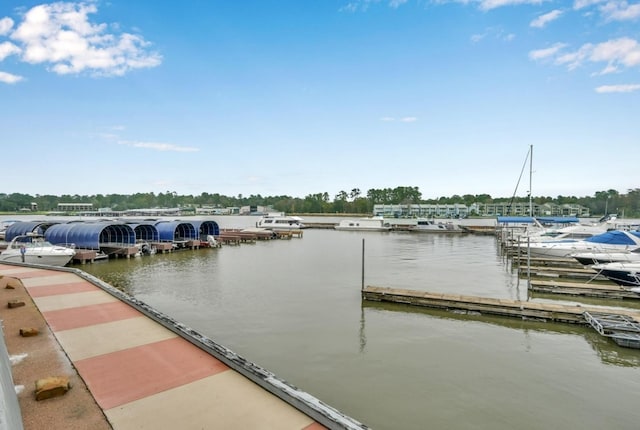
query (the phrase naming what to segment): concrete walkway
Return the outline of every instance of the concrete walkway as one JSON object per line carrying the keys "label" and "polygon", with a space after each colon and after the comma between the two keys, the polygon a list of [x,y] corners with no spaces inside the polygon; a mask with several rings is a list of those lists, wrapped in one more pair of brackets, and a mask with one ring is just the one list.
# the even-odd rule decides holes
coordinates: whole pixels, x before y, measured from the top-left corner
{"label": "concrete walkway", "polygon": [[[120,293],[75,269],[50,270],[41,268],[0,264],[0,275],[19,279],[37,307],[50,330],[111,425],[115,429],[276,429],[367,428],[358,422],[342,414],[262,369],[156,311],[149,313],[147,305],[117,297]],[[19,308],[2,313],[3,319],[10,318]],[[65,402],[63,397],[44,401]],[[20,353],[12,350],[8,343],[9,354]],[[2,299],[10,297],[3,291]]]}

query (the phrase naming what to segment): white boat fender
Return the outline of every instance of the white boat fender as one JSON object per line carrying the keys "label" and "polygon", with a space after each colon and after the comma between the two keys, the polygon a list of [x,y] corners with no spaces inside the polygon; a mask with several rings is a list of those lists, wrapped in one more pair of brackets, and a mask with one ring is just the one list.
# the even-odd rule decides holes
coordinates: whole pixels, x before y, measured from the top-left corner
{"label": "white boat fender", "polygon": [[217,247],[219,246],[219,242],[217,241],[213,235],[207,235],[207,241],[210,247]]}

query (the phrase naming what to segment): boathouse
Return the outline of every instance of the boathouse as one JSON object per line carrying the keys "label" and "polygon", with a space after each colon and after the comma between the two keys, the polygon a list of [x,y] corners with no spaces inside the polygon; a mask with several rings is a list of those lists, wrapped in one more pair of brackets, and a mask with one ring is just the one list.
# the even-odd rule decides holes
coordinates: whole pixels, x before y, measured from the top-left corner
{"label": "boathouse", "polygon": [[199,239],[197,232],[193,224],[187,222],[177,221],[159,221],[154,224],[158,231],[160,241],[179,243]]}
{"label": "boathouse", "polygon": [[130,248],[135,247],[136,241],[135,231],[129,225],[117,222],[109,221],[101,221],[99,222],[73,222],[62,224],[57,224],[49,227],[45,233],[46,238],[50,243],[65,244],[74,244],[78,248],[85,249],[100,250],[105,251],[108,255],[113,249]]}
{"label": "boathouse", "polygon": [[5,233],[5,241],[9,242],[17,236],[33,233],[41,235],[45,235],[45,233],[50,227],[54,225],[59,224],[59,222],[45,221],[19,221],[15,222],[8,227]]}
{"label": "boathouse", "polygon": [[195,220],[190,223],[193,224],[194,228],[198,235],[198,238],[202,241],[206,241],[208,236],[219,236],[220,232],[219,226],[216,221],[206,220]]}
{"label": "boathouse", "polygon": [[129,222],[125,224],[130,226],[134,231],[137,242],[146,242],[151,243],[158,242],[160,239],[158,230],[154,224],[150,223],[133,223]]}

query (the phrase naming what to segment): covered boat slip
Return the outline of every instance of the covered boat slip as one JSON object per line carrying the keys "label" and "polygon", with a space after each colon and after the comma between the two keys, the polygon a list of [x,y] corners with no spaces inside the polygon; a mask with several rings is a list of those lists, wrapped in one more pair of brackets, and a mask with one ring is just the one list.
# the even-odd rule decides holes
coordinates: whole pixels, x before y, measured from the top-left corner
{"label": "covered boat slip", "polygon": [[39,221],[17,222],[11,225],[11,229],[7,231],[8,237],[31,233],[41,234],[51,243],[75,248],[80,253],[84,250],[88,251],[101,252],[107,255],[117,255],[130,256],[136,254],[140,251],[140,246],[148,245],[156,248],[160,251],[166,251],[175,248],[188,247],[192,248],[200,246],[201,241],[206,241],[208,236],[217,236],[221,232],[217,222],[205,220],[194,220],[190,222],[177,220],[173,221],[153,220],[118,220],[78,221],[74,220],[69,222],[47,222]]}
{"label": "covered boat slip", "polygon": [[32,234],[44,235],[48,228],[52,226],[60,223],[61,222],[49,221],[17,221],[10,224],[7,228],[5,232],[5,241],[9,242],[17,236]]}

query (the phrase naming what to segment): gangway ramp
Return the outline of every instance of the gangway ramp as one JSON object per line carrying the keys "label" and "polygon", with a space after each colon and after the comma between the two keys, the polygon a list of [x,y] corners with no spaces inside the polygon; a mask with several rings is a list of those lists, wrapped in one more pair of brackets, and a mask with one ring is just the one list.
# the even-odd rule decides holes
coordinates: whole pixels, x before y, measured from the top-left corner
{"label": "gangway ramp", "polygon": [[626,315],[606,313],[592,312],[584,311],[585,320],[599,333],[603,336],[609,337],[616,342],[619,346],[631,348],[640,349],[640,324],[632,318]]}

